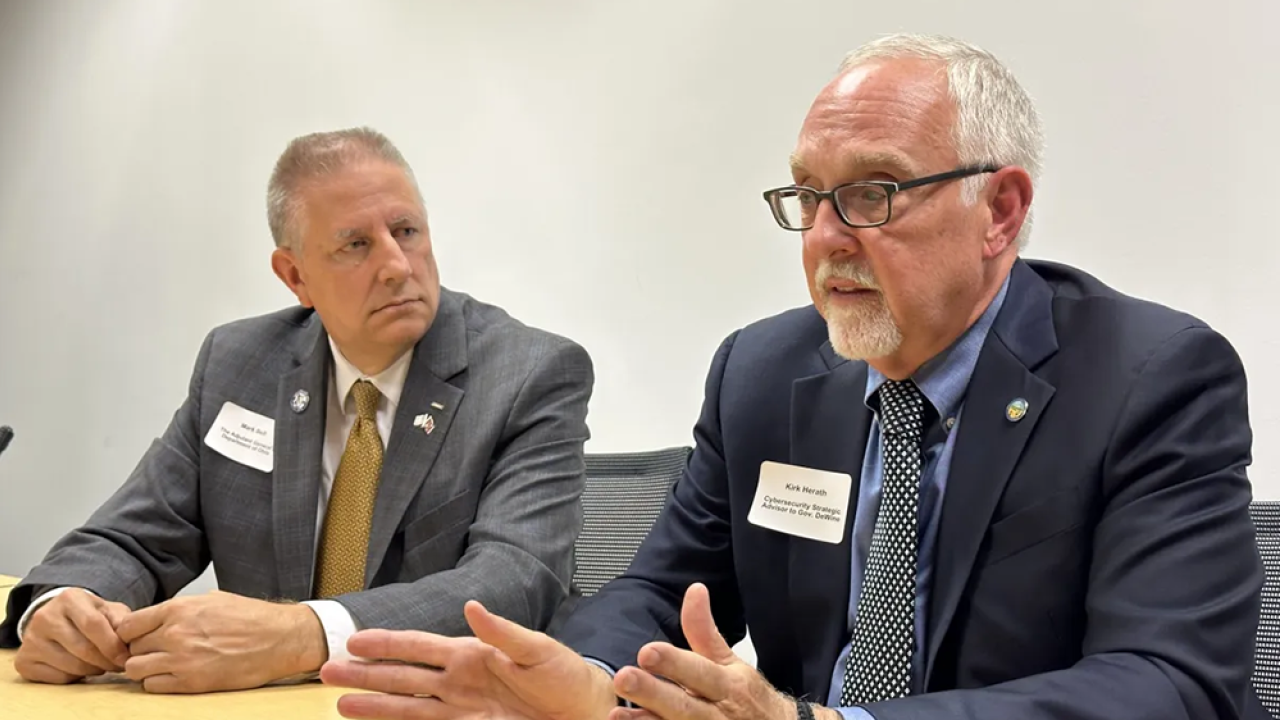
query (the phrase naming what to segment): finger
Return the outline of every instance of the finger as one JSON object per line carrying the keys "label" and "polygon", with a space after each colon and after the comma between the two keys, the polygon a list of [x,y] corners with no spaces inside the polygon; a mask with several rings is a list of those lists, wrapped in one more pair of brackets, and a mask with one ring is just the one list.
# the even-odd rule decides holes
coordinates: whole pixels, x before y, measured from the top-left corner
{"label": "finger", "polygon": [[720,664],[724,664],[739,660],[718,630],[711,609],[708,589],[701,583],[693,583],[686,592],[681,612],[681,626],[691,650],[700,655]]}
{"label": "finger", "polygon": [[124,674],[131,680],[139,682],[151,677],[172,673],[175,668],[175,656],[166,652],[155,652],[143,654],[136,654],[129,658],[124,665]]}
{"label": "finger", "polygon": [[136,640],[153,632],[164,624],[169,609],[165,602],[157,605],[129,613],[127,617],[123,618],[116,630],[119,637],[124,643],[132,645]]}
{"label": "finger", "polygon": [[626,708],[620,707],[612,710],[608,716],[608,720],[664,720],[646,710],[637,708]]}
{"label": "finger", "polygon": [[128,650],[130,657],[135,656],[152,654],[166,652],[174,648],[169,647],[167,640],[167,634],[162,630],[158,630],[145,635],[128,644]]}
{"label": "finger", "polygon": [[68,625],[54,634],[52,638],[63,650],[85,665],[94,669],[99,673],[118,670],[120,666],[102,654],[94,644],[82,634],[80,630],[68,621]]}
{"label": "finger", "polygon": [[118,630],[123,620],[131,614],[131,609],[122,603],[105,603],[102,607],[102,612],[119,638]]}
{"label": "finger", "polygon": [[[120,639],[105,613],[105,609],[89,604],[74,603],[68,610],[68,616],[81,636],[90,643],[96,651],[95,655],[108,663],[100,666],[105,670],[119,671],[130,656],[128,650]],[[98,664],[88,657],[80,655],[84,660]]]}
{"label": "finger", "polygon": [[170,674],[159,674],[148,677],[141,681],[143,691],[154,694],[187,694],[192,692],[177,676]]}
{"label": "finger", "polygon": [[670,720],[710,720],[718,714],[714,706],[706,701],[692,696],[680,686],[660,680],[644,670],[634,667],[625,667],[615,675],[615,692],[622,697],[658,716]]}
{"label": "finger", "polygon": [[542,633],[530,630],[488,611],[478,601],[468,601],[464,607],[464,614],[470,627],[479,640],[501,651],[517,664],[526,667],[544,663],[562,650],[568,650],[564,646]]}
{"label": "finger", "polygon": [[729,696],[731,679],[726,668],[696,653],[679,649],[667,643],[650,643],[642,648],[637,657],[639,666],[651,674],[666,678],[701,697],[713,702],[722,701]]}
{"label": "finger", "polygon": [[435,698],[419,698],[396,695],[356,694],[348,694],[339,698],[337,705],[340,715],[347,718],[387,720],[451,720],[464,714],[458,709],[451,707]]}
{"label": "finger", "polygon": [[15,660],[14,667],[20,676],[31,682],[51,684],[68,684],[80,680],[83,676],[70,674],[63,671],[46,663],[37,661],[33,662],[20,662]]}
{"label": "finger", "polygon": [[321,680],[327,684],[338,686],[406,696],[439,694],[443,681],[442,671],[397,663],[374,663],[357,661],[331,661],[322,666],[320,674]]}
{"label": "finger", "polygon": [[450,656],[457,652],[459,644],[467,640],[456,638],[450,638],[420,631],[395,631],[375,629],[360,631],[350,637],[347,644],[348,652],[356,657],[377,660],[392,660],[439,668],[444,667]]}
{"label": "finger", "polygon": [[22,649],[32,661],[45,663],[62,672],[73,676],[80,677],[99,675],[105,672],[103,668],[85,661],[71,652],[55,638],[48,637],[38,638],[27,637],[23,643]]}

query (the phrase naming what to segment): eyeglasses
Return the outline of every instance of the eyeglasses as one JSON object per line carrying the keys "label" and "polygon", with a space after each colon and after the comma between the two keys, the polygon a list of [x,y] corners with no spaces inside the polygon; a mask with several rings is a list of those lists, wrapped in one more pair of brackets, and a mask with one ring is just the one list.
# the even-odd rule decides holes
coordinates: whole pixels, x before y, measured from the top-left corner
{"label": "eyeglasses", "polygon": [[892,198],[896,193],[921,186],[998,171],[998,166],[977,166],[958,169],[902,182],[882,181],[861,181],[839,185],[826,192],[804,186],[792,185],[766,190],[763,195],[779,225],[786,230],[803,231],[812,228],[820,203],[824,199],[831,201],[842,221],[850,227],[869,228],[884,225],[892,218]]}

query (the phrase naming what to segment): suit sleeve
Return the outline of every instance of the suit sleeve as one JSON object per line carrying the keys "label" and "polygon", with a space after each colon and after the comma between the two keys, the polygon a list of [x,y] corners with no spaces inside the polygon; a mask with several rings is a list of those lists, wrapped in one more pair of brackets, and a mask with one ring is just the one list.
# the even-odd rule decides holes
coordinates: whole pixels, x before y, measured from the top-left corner
{"label": "suit sleeve", "polygon": [[43,559],[10,594],[5,623],[0,626],[0,646],[11,647],[18,645],[16,627],[27,606],[44,591],[61,586],[83,587],[105,599],[123,603],[135,609],[168,599],[201,574],[210,561],[202,527],[199,498],[199,425],[202,379],[212,351],[214,333],[209,333],[201,347],[190,382],[188,396],[176,412],[162,437],[155,439],[127,480],[84,524],[59,540]]}
{"label": "suit sleeve", "polygon": [[560,640],[579,653],[616,668],[635,664],[638,650],[649,641],[661,640],[687,648],[680,624],[680,612],[685,590],[696,581],[707,585],[717,626],[731,645],[745,637],[745,621],[735,578],[731,541],[729,491],[721,431],[721,386],[736,334],[725,340],[716,353],[706,382],[704,404],[694,432],[695,447],[686,470],[627,571],[581,603],[556,634]]}
{"label": "suit sleeve", "polygon": [[1224,337],[1199,326],[1176,333],[1155,352],[1133,383],[1103,464],[1106,503],[1094,535],[1082,660],[1070,668],[981,689],[947,691],[869,705],[868,709],[877,720],[1109,720],[1234,720],[1242,717],[1249,686],[1264,574],[1249,513],[1251,490],[1246,471],[1252,449],[1245,373],[1238,357]]}
{"label": "suit sleeve", "polygon": [[468,599],[479,600],[490,610],[529,628],[544,629],[558,606],[567,596],[573,568],[573,545],[582,521],[581,496],[585,483],[583,449],[589,434],[585,419],[594,381],[593,364],[584,348],[560,339],[539,356],[511,407],[503,441],[495,451],[462,557],[454,568],[408,583],[392,584],[334,598],[350,611],[360,627],[425,630],[446,635],[470,635],[461,609]]}

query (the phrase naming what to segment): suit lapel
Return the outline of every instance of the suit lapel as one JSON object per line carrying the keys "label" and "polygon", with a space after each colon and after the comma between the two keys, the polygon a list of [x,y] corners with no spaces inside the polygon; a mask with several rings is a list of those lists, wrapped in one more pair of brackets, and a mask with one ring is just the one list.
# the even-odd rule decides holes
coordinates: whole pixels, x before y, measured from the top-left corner
{"label": "suit lapel", "polygon": [[[285,598],[301,599],[310,598],[319,487],[322,471],[322,449],[324,440],[330,358],[326,335],[317,316],[313,315],[303,331],[297,367],[281,377],[278,383],[276,407],[272,506],[274,551],[280,595]],[[294,398],[300,392],[306,393],[307,402],[301,412],[294,410]]]}
{"label": "suit lapel", "polygon": [[[447,382],[466,369],[466,327],[460,297],[442,287],[439,311],[431,327],[416,346],[397,409],[379,483],[368,549],[365,583],[369,584],[384,560],[389,544],[409,505],[418,494],[437,457],[464,395],[463,388]],[[419,415],[430,416],[431,433],[414,424]]]}
{"label": "suit lapel", "polygon": [[806,658],[803,668],[804,687],[813,691],[812,701],[823,702],[829,689],[831,672],[845,639],[851,568],[851,539],[863,460],[871,416],[863,401],[868,371],[864,363],[849,363],[837,357],[827,343],[821,350],[830,371],[794,382],[791,407],[791,463],[799,466],[849,474],[853,481],[846,513],[843,541],[837,545],[795,537],[789,539],[790,614],[796,637],[798,657]]}
{"label": "suit lapel", "polygon": [[[1032,372],[1057,349],[1052,314],[1052,291],[1022,260],[1013,267],[1006,299],[983,347],[968,388],[947,481],[935,551],[933,587],[926,632],[928,641],[924,687],[928,688],[938,652],[971,573],[980,546],[1006,484],[1034,428],[1054,394],[1054,388]],[[1026,413],[1017,423],[1006,418],[1006,412],[1012,400],[1026,400]]]}

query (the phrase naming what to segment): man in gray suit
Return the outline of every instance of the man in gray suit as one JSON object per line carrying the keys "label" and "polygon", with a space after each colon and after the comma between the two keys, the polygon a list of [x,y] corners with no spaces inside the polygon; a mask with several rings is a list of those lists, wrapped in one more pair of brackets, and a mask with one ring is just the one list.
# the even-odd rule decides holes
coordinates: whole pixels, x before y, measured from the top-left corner
{"label": "man in gray suit", "polygon": [[[271,266],[302,306],[217,327],[203,342],[184,403],[123,486],[82,527],[65,536],[11,594],[0,645],[20,647],[14,667],[27,680],[59,684],[119,670],[151,692],[198,692],[247,688],[312,674],[329,658],[344,657],[346,638],[361,628],[421,629],[449,635],[469,633],[461,609],[472,597],[531,628],[544,627],[568,591],[584,478],[583,449],[594,368],[585,350],[569,340],[525,326],[495,307],[440,287],[421,196],[408,164],[385,136],[358,128],[294,139],[278,161],[269,186],[268,219],[276,244]],[[173,598],[212,562],[222,591],[200,596]]]}

